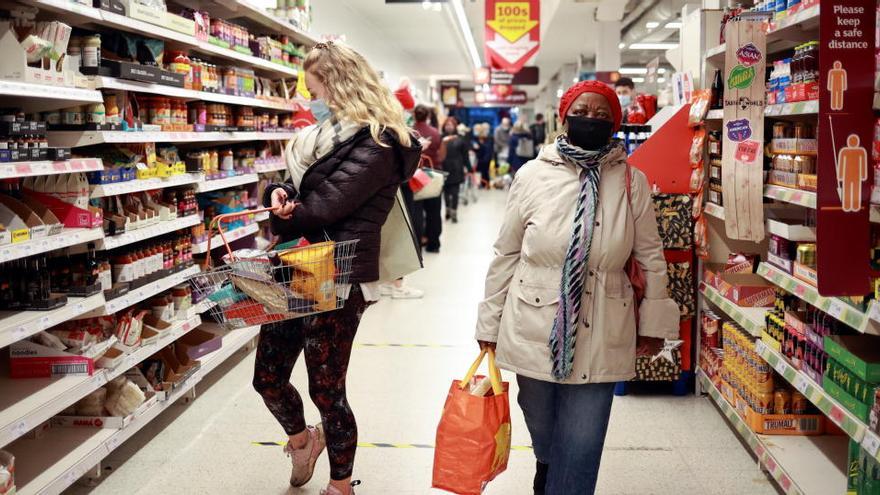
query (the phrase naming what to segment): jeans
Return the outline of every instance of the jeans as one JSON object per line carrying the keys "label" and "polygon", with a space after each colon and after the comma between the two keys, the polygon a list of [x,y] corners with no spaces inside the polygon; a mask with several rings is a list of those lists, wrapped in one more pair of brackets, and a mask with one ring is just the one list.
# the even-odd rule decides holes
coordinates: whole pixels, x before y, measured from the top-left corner
{"label": "jeans", "polygon": [[537,380],[517,375],[519,390],[518,401],[523,412],[532,440],[535,455],[538,461],[549,466],[545,495],[588,495],[594,493],[612,404],[614,383],[603,383],[576,385],[567,385]]}

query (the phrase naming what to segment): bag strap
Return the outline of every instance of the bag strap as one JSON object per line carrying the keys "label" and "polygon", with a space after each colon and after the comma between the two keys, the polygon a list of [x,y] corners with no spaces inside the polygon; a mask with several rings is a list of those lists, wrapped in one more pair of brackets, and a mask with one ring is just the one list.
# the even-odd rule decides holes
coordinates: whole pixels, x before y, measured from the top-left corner
{"label": "bag strap", "polygon": [[488,347],[484,347],[465,376],[460,382],[459,386],[464,391],[476,373],[485,356],[489,356],[488,362],[489,376],[492,386],[494,394],[497,396],[503,394],[503,387],[501,381],[501,375],[495,361],[495,351]]}

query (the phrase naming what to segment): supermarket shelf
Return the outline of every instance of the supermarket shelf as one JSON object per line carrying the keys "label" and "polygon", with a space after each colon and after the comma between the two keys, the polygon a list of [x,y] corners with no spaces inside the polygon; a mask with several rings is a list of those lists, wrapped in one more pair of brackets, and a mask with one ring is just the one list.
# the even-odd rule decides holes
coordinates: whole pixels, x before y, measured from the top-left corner
{"label": "supermarket shelf", "polygon": [[175,321],[171,327],[166,330],[160,337],[157,342],[151,345],[144,345],[138,348],[133,352],[125,357],[121,364],[115,368],[104,370],[108,383],[151,356],[201,324],[201,319],[199,315],[195,315],[187,319]]}
{"label": "supermarket shelf", "polygon": [[766,230],[769,234],[773,234],[793,242],[816,242],[816,227],[807,227],[803,225],[791,225],[785,222],[776,219],[768,218],[765,223]]}
{"label": "supermarket shelf", "polygon": [[817,202],[817,197],[815,192],[808,191],[773,185],[765,185],[764,190],[764,196],[767,198],[815,209]]}
{"label": "supermarket shelf", "polygon": [[261,222],[264,221],[269,220],[269,217],[270,213],[268,212],[261,212],[263,213],[259,213],[254,216],[254,220],[257,222]]}
{"label": "supermarket shelf", "polygon": [[701,281],[699,289],[707,300],[711,302],[745,329],[753,336],[760,337],[762,332],[766,327],[766,321],[765,319],[768,308],[760,308],[742,307],[734,304],[719,293],[717,290]]}
{"label": "supermarket shelf", "polygon": [[[255,222],[242,227],[235,229],[225,233],[226,241],[231,242],[256,233],[259,231],[259,225]],[[208,252],[208,241],[203,242],[198,244],[193,244],[192,251],[195,254],[200,254]],[[223,246],[223,240],[219,234],[210,239],[211,250],[213,250]]]}
{"label": "supermarket shelf", "polygon": [[0,164],[0,179],[35,176],[53,175],[80,172],[87,172],[103,170],[102,160],[95,158],[87,158],[85,159],[73,159],[66,161],[44,161],[26,162],[4,163]]}
{"label": "supermarket shelf", "polygon": [[72,106],[103,102],[102,94],[95,90],[44,84],[38,84],[7,80],[0,80],[0,104],[24,108],[29,112],[38,112],[50,110],[55,110]]}
{"label": "supermarket shelf", "polygon": [[108,143],[110,144],[154,142],[186,143],[235,142],[240,142],[266,140],[288,140],[295,134],[291,131],[267,132],[155,132],[137,131],[133,132],[125,131],[49,131],[48,136],[50,146],[74,148]]}
{"label": "supermarket shelf", "polygon": [[194,306],[192,311],[196,314],[203,314],[207,312],[211,309],[216,306],[216,302],[205,299],[198,304]]}
{"label": "supermarket shelf", "polygon": [[725,219],[725,212],[724,207],[711,202],[707,202],[704,206],[704,213],[710,216],[723,220]]}
{"label": "supermarket shelf", "polygon": [[[308,48],[317,43],[317,39],[285,20],[277,18],[269,13],[266,9],[261,8],[247,0],[237,0],[223,3],[224,9],[216,9],[218,15],[227,20],[245,25],[258,27],[260,32],[268,30],[275,33],[290,36],[296,43],[305,44]],[[215,10],[212,5],[212,12]]]}
{"label": "supermarket shelf", "polygon": [[149,239],[197,225],[202,222],[199,214],[193,214],[187,216],[178,218],[174,220],[161,222],[148,227],[135,230],[130,230],[123,234],[111,237],[105,237],[99,247],[106,250],[114,249],[119,247]]}
{"label": "supermarket shelf", "polygon": [[818,114],[819,104],[819,100],[810,100],[806,101],[769,105],[765,107],[765,116],[774,117],[785,117],[792,116],[813,115]]}
{"label": "supermarket shelf", "polygon": [[202,193],[244,185],[258,182],[259,178],[257,174],[245,174],[221,179],[209,180],[203,180],[197,183],[195,190],[198,193]]}
{"label": "supermarket shelf", "polygon": [[286,166],[283,159],[279,159],[273,162],[263,163],[259,163],[255,165],[256,173],[269,173],[277,171],[282,171],[286,170]]}
{"label": "supermarket shelf", "polygon": [[275,100],[237,96],[203,91],[198,91],[159,84],[141,82],[115,78],[111,77],[95,76],[93,82],[96,89],[112,89],[154,94],[190,100],[195,100],[245,106],[256,108],[275,110],[290,112],[296,111],[298,106],[293,102],[280,99]]}
{"label": "supermarket shelf", "polygon": [[184,283],[190,276],[200,272],[199,266],[195,265],[186,269],[154,282],[146,285],[135,290],[106,302],[104,306],[82,316],[79,318],[107,315],[115,313],[123,309],[143,301],[175,286]]}
{"label": "supermarket shelf", "polygon": [[857,442],[862,442],[868,427],[865,423],[851,413],[828,394],[824,390],[822,386],[818,384],[805,374],[795,369],[782,354],[767,345],[760,340],[755,343],[755,351],[766,361],[787,381],[791,384],[813,403],[826,416]]}
{"label": "supermarket shelf", "polygon": [[[806,41],[818,39],[819,13],[819,6],[817,5],[787,17],[776,22],[774,28],[768,32],[766,40],[768,55],[792,48]],[[705,55],[706,60],[717,66],[722,66],[724,62],[726,49],[725,43],[708,50]]]}
{"label": "supermarket shelf", "polygon": [[70,486],[94,466],[160,414],[186,395],[207,375],[258,335],[260,327],[251,327],[230,332],[223,337],[222,348],[201,358],[202,365],[199,371],[165,400],[158,402],[121,429],[57,428],[50,430],[45,437],[38,440],[22,440],[13,447],[16,457],[16,475],[19,486],[18,494],[58,494]]}
{"label": "supermarket shelf", "polygon": [[126,32],[130,32],[166,41],[175,47],[179,47],[225,59],[244,63],[246,67],[253,68],[258,74],[274,77],[297,77],[298,70],[256,57],[240,53],[234,50],[213,45],[205,41],[198,40],[193,36],[184,34],[161,26],[118,14],[74,3],[68,0],[33,0],[32,4],[40,8],[56,12],[60,19],[77,26],[88,25],[97,25],[111,28]]}
{"label": "supermarket shelf", "polygon": [[698,370],[699,379],[704,389],[756,457],[759,463],[776,480],[781,491],[787,495],[823,495],[833,493],[842,493],[846,486],[846,468],[848,441],[845,437],[825,435],[821,436],[810,436],[758,435],[751,431],[747,425],[702,370]]}
{"label": "supermarket shelf", "polygon": [[[766,105],[764,115],[768,117],[776,117],[780,118],[789,117],[795,117],[807,115],[814,115],[818,113],[818,100],[812,100],[798,102],[770,105]],[[723,120],[724,116],[723,108],[708,111],[704,120],[711,121]]]}
{"label": "supermarket shelf", "polygon": [[152,190],[187,185],[195,183],[201,179],[201,175],[185,173],[165,178],[157,178],[136,180],[100,185],[94,185],[90,186],[91,191],[90,198],[98,198]]}
{"label": "supermarket shelf", "polygon": [[820,296],[815,287],[797,279],[766,262],[762,262],[759,266],[757,273],[769,281],[782,288],[860,332],[876,335],[880,335],[880,318],[874,319],[869,316],[880,312],[877,302],[873,304],[868,313],[861,312],[840,299]]}
{"label": "supermarket shelf", "polygon": [[8,244],[0,246],[0,263],[35,255],[72,246],[102,239],[104,235],[102,228],[89,229],[80,228],[74,229],[62,229],[61,233],[55,235],[18,243]]}
{"label": "supermarket shelf", "polygon": [[66,305],[52,311],[0,311],[0,349],[58,324],[93,310],[104,305],[105,301],[103,293],[84,298],[69,298]]}

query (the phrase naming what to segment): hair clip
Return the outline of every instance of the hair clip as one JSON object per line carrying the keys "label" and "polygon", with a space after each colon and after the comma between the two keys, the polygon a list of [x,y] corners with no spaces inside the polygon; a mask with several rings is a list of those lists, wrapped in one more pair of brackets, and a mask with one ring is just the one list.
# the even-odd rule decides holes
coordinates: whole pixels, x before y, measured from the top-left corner
{"label": "hair clip", "polygon": [[332,47],[334,45],[332,40],[329,40],[325,42],[320,42],[316,44],[314,48],[317,49],[328,49]]}

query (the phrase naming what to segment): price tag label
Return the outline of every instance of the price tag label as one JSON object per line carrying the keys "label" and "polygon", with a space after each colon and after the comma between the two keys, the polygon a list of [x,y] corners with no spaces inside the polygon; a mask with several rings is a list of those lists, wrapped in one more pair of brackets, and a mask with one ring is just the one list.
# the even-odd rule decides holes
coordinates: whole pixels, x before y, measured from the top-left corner
{"label": "price tag label", "polygon": [[880,438],[874,433],[870,431],[866,431],[864,438],[862,442],[862,446],[871,456],[876,458],[880,452]]}
{"label": "price tag label", "polygon": [[806,377],[802,373],[798,373],[795,377],[793,384],[797,390],[801,392],[805,396],[807,395],[808,385],[809,385]]}
{"label": "price tag label", "polygon": [[31,165],[28,163],[24,163],[20,164],[17,164],[15,168],[17,174],[29,174],[33,172]]}
{"label": "price tag label", "polygon": [[806,289],[803,285],[799,284],[798,284],[794,286],[794,291],[797,296],[802,298],[805,294],[806,293]]}
{"label": "price tag label", "polygon": [[120,444],[120,440],[118,436],[114,435],[108,439],[107,444],[108,449],[112,451],[113,450]]}
{"label": "price tag label", "polygon": [[788,372],[789,368],[788,364],[783,360],[780,359],[776,367],[778,373],[784,376]]}
{"label": "price tag label", "polygon": [[827,312],[834,317],[838,319],[842,317],[845,308],[843,304],[837,300],[831,299],[828,307]]}
{"label": "price tag label", "polygon": [[834,405],[831,409],[829,415],[837,424],[843,421],[844,414],[838,405]]}
{"label": "price tag label", "polygon": [[766,344],[761,340],[757,340],[755,344],[755,352],[759,354],[763,354],[764,353],[766,348]]}
{"label": "price tag label", "polygon": [[81,302],[76,304],[75,309],[77,313],[81,313],[85,311],[85,307],[84,303]]}
{"label": "price tag label", "polygon": [[49,315],[41,317],[38,324],[41,329],[43,329],[47,328],[50,324],[51,319]]}
{"label": "price tag label", "polygon": [[11,428],[12,433],[14,437],[19,437],[27,433],[30,429],[28,422],[25,420],[20,420],[14,424]]}

